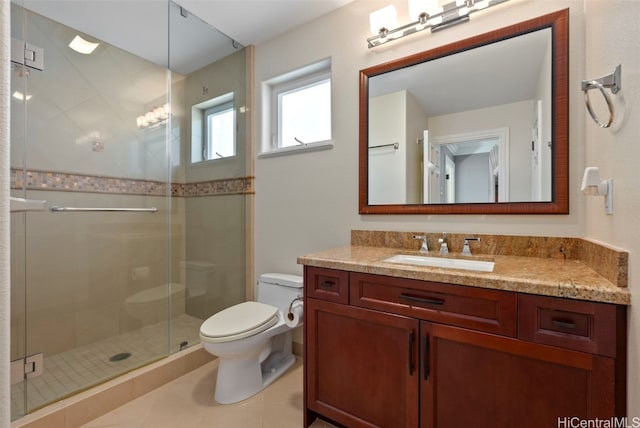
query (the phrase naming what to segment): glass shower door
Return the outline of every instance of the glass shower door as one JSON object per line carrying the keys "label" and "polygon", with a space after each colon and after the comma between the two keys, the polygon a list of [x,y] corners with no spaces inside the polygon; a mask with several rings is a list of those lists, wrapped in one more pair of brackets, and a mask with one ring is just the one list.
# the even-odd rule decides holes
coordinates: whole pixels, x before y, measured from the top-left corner
{"label": "glass shower door", "polygon": [[[45,210],[13,213],[11,218],[12,286],[12,359],[18,360],[16,382],[12,388],[12,419],[170,354],[169,334],[170,304],[175,311],[184,305],[184,291],[177,286],[179,278],[172,270],[171,255],[182,250],[180,230],[171,226],[170,173],[167,140],[167,118],[160,110],[169,103],[167,66],[154,63],[32,11],[30,7],[40,2],[12,3],[12,37],[25,43],[23,50],[42,49],[45,62],[36,68],[12,63],[11,148],[12,197],[46,201]],[[96,47],[92,53],[75,51],[70,44],[78,36]],[[20,361],[24,361],[24,376],[20,377]],[[166,26],[166,18],[157,24]],[[147,118],[145,127],[140,118]]]}

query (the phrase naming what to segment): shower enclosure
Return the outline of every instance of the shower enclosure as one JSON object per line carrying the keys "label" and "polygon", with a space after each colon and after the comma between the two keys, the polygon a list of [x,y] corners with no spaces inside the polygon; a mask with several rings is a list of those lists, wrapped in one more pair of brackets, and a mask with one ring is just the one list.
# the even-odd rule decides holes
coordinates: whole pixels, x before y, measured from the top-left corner
{"label": "shower enclosure", "polygon": [[[247,50],[174,2],[83,2],[25,0],[11,2],[12,69],[11,84],[11,298],[12,420],[43,406],[199,343],[198,332],[202,320],[223,308],[247,299],[247,208],[253,185],[248,166],[250,145],[247,139],[246,78]],[[210,151],[217,143],[208,131],[210,111],[222,98],[233,113],[233,154],[194,160],[191,154],[196,146]],[[79,46],[70,43],[82,39]]]}

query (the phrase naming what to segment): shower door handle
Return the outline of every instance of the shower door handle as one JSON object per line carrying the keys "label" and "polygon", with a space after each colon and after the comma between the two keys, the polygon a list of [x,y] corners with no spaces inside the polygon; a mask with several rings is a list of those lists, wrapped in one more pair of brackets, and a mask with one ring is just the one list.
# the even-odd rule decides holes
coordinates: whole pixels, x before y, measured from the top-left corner
{"label": "shower door handle", "polygon": [[53,206],[49,208],[51,212],[119,212],[154,213],[158,211],[157,207],[145,208],[121,208],[99,207],[65,207]]}

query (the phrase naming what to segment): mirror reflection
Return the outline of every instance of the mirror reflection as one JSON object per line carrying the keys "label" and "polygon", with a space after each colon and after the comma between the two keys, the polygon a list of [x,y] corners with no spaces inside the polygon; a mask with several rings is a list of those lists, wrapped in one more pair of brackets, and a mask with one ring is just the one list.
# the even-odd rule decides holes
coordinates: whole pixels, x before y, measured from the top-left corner
{"label": "mirror reflection", "polygon": [[568,9],[564,9],[361,70],[360,75],[359,214],[569,214],[568,121],[568,54],[569,50]]}
{"label": "mirror reflection", "polygon": [[552,202],[552,29],[544,28],[539,30],[370,77],[368,83],[368,205],[532,202]]}

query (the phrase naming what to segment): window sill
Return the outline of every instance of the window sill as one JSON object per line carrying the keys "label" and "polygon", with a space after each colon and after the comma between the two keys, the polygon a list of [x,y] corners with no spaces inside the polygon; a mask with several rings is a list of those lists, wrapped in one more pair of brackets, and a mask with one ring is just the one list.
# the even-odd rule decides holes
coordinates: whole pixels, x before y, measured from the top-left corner
{"label": "window sill", "polygon": [[264,152],[258,154],[258,159],[282,156],[296,154],[304,152],[311,152],[315,151],[332,149],[333,145],[332,141],[328,140],[319,142],[281,148],[276,149]]}

